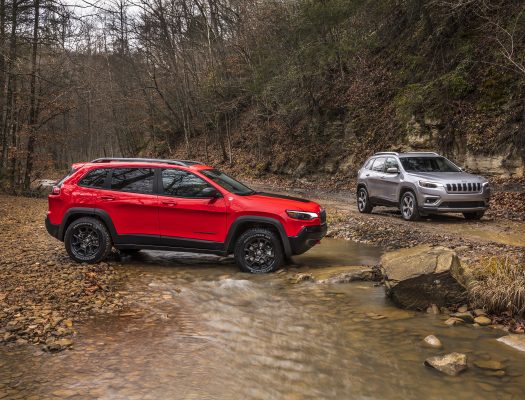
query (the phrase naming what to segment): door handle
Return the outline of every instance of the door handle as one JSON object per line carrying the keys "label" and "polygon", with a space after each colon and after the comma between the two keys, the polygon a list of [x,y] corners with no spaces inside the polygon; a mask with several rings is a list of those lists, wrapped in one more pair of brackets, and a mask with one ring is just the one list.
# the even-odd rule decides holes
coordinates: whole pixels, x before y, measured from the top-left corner
{"label": "door handle", "polygon": [[367,177],[368,177],[371,175],[369,174],[364,175]]}
{"label": "door handle", "polygon": [[112,201],[116,199],[114,196],[108,195],[102,195],[104,196],[100,196],[100,198],[101,200]]}
{"label": "door handle", "polygon": [[164,205],[170,206],[174,206],[178,203],[174,201],[162,201],[163,206]]}

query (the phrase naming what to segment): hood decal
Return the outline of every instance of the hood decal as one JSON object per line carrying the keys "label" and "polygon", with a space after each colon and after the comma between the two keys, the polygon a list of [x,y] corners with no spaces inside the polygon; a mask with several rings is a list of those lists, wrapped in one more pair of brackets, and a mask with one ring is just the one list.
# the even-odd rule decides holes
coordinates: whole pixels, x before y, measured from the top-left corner
{"label": "hood decal", "polygon": [[268,197],[278,198],[308,203],[311,201],[309,200],[295,197],[291,196],[275,194],[271,193],[263,192],[257,192],[254,194]]}

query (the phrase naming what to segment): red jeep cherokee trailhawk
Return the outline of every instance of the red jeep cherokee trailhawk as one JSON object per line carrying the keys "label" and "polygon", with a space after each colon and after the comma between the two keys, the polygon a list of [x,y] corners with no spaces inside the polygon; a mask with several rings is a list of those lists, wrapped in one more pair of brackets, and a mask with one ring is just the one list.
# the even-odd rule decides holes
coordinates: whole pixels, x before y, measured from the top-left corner
{"label": "red jeep cherokee trailhawk", "polygon": [[55,186],[49,197],[49,211],[45,222],[49,234],[64,242],[69,256],[77,262],[97,263],[108,256],[113,246],[124,253],[145,249],[186,251],[226,255],[233,253],[240,268],[253,273],[271,272],[281,266],[286,258],[305,252],[323,238],[327,230],[325,211],[315,202],[291,197],[256,192],[217,170],[194,161],[147,159],[102,158],[86,163],[74,164],[70,173]]}

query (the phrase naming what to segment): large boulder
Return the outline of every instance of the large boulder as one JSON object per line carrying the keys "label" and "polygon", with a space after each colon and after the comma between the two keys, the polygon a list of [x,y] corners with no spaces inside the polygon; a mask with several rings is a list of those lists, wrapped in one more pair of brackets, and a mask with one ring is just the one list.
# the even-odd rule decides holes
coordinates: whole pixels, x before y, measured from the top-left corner
{"label": "large boulder", "polygon": [[411,248],[403,249],[387,253],[381,258],[381,266],[384,277],[387,294],[398,305],[404,308],[416,310],[424,310],[432,304],[442,307],[465,302],[466,298],[466,291],[462,283],[464,274],[458,256],[453,250],[443,247],[433,247],[425,245]]}

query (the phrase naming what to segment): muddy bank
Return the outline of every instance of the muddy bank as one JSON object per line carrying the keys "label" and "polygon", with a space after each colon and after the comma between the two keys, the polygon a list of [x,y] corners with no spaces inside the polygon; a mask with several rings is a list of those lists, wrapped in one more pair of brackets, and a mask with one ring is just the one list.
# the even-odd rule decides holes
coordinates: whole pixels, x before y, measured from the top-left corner
{"label": "muddy bank", "polygon": [[71,262],[64,249],[63,244],[47,234],[44,225],[44,219],[47,206],[47,200],[5,196],[0,196],[0,224],[2,228],[0,244],[0,342],[9,343],[29,343],[38,344],[50,351],[60,350],[71,345],[71,340],[76,333],[76,324],[90,315],[113,312],[121,308],[121,302],[115,290],[122,276],[114,269],[112,262],[95,265],[81,265]]}

